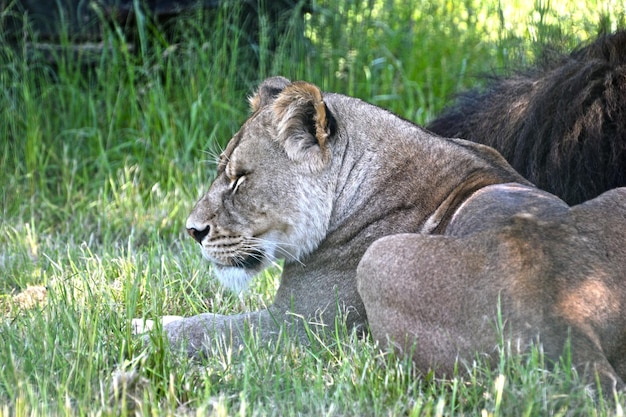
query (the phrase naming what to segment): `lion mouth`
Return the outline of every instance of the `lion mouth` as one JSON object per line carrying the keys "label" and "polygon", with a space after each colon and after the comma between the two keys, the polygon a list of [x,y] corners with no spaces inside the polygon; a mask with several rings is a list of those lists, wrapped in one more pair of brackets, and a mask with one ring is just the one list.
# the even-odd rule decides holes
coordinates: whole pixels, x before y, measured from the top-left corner
{"label": "lion mouth", "polygon": [[234,257],[231,261],[231,266],[246,269],[257,269],[263,264],[265,257],[263,252],[259,250],[253,250],[248,253],[244,255],[238,255]]}
{"label": "lion mouth", "polygon": [[232,253],[227,256],[224,254],[213,254],[208,251],[203,250],[203,257],[211,263],[219,267],[238,268],[248,270],[256,270],[261,269],[266,259],[265,253],[259,249],[249,249],[244,253]]}

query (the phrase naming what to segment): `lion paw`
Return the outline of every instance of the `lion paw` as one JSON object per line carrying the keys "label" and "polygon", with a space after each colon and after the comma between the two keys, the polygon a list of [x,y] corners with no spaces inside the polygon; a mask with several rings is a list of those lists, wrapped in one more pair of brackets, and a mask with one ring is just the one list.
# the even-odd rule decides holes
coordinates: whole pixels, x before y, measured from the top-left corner
{"label": "lion paw", "polygon": [[[132,331],[131,329],[133,335],[141,335],[148,332],[154,328],[155,322],[154,320],[145,319],[139,318],[135,318],[131,320]],[[162,326],[172,322],[183,319],[183,316],[175,316],[167,315],[160,318]]]}

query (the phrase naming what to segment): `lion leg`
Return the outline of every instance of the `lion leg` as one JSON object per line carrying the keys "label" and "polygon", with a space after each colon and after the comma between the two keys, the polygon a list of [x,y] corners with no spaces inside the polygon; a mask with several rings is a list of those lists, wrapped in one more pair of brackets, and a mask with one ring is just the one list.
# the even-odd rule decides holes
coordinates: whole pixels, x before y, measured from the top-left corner
{"label": "lion leg", "polygon": [[281,330],[281,325],[266,309],[252,313],[233,315],[224,315],[205,313],[169,321],[163,324],[163,331],[168,341],[170,348],[175,351],[183,351],[190,357],[200,357],[209,355],[216,346],[223,346],[237,348],[244,343],[247,334],[258,332],[262,340],[268,340],[278,335]]}
{"label": "lion leg", "polygon": [[[138,318],[131,319],[131,331],[133,335],[141,335],[150,331],[154,328],[156,324],[154,320]],[[166,315],[160,317],[159,320],[163,326],[174,321],[179,320],[184,318],[181,316]]]}
{"label": "lion leg", "polygon": [[[560,315],[568,318],[572,323],[592,328],[597,344],[602,348],[603,358],[596,359],[599,376],[605,375],[602,387],[610,386],[614,379],[617,389],[625,390],[626,370],[626,188],[618,188],[606,192],[595,198],[570,209],[572,220],[581,239],[584,243],[584,264],[590,272],[584,286],[562,289],[562,293],[565,299],[574,300],[561,308]],[[609,363],[601,362],[605,355]]]}
{"label": "lion leg", "polygon": [[[575,278],[576,262],[554,275],[554,267],[572,243],[559,247],[557,238],[567,241],[558,231],[570,231],[522,217],[501,233],[482,233],[462,238],[441,236],[397,235],[384,238],[374,243],[364,255],[357,271],[358,289],[363,300],[373,336],[384,345],[390,343],[405,353],[411,353],[418,369],[423,372],[433,370],[449,374],[454,370],[456,359],[472,360],[477,355],[493,357],[501,340],[510,340],[524,351],[539,336],[547,361],[558,362],[569,340],[572,363],[593,386],[597,375],[605,396],[611,396],[615,388],[624,389],[619,360],[615,361],[616,352],[623,352],[621,322],[603,323],[595,313],[614,306],[607,300],[592,298],[602,286],[592,279]],[[574,245],[572,254],[582,253],[579,246]],[[592,286],[587,292],[581,283]],[[536,233],[556,233],[552,237]],[[560,252],[555,260],[553,251]]]}
{"label": "lion leg", "polygon": [[[584,331],[570,328],[569,340],[572,366],[576,369],[582,380],[587,382],[591,389],[596,389],[598,382],[605,397],[611,397],[615,391],[623,391],[626,387],[622,379],[614,367],[609,361],[601,347],[594,343]],[[556,348],[563,346],[563,340],[557,340]]]}
{"label": "lion leg", "polygon": [[472,361],[477,353],[485,355],[486,359],[497,357],[498,342],[496,317],[501,283],[476,281],[483,264],[472,261],[463,247],[454,239],[441,236],[427,236],[412,234],[401,234],[382,238],[371,245],[360,262],[357,272],[357,286],[364,303],[372,336],[384,347],[390,345],[407,355],[411,351],[415,366],[422,372],[434,371],[439,375],[451,375],[457,365],[457,359]]}

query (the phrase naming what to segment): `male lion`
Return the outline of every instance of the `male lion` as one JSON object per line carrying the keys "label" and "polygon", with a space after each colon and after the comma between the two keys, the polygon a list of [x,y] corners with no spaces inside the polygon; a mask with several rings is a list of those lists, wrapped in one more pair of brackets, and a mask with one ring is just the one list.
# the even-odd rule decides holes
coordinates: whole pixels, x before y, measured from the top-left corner
{"label": "male lion", "polygon": [[384,344],[388,336],[400,343],[418,341],[414,361],[423,371],[435,366],[449,373],[457,357],[470,359],[477,352],[492,354],[499,339],[490,331],[499,301],[506,334],[526,345],[540,336],[550,357],[556,359],[570,334],[577,364],[597,368],[608,388],[621,383],[625,368],[618,365],[620,351],[624,353],[624,323],[626,252],[622,245],[626,223],[625,191],[614,191],[586,205],[571,208],[555,197],[532,187],[491,148],[463,140],[441,138],[382,109],[350,97],[322,92],[312,84],[275,77],[264,81],[251,101],[252,114],[221,154],[216,178],[187,219],[187,227],[221,282],[239,292],[253,276],[280,258],[286,260],[274,304],[260,311],[230,316],[202,314],[168,323],[163,327],[172,346],[185,346],[190,355],[206,353],[213,340],[225,339],[239,345],[246,327],[255,327],[263,339],[273,339],[283,328],[304,339],[307,321],[331,323],[341,313],[350,328],[365,325],[368,317],[374,336]]}
{"label": "male lion", "polygon": [[613,188],[626,186],[626,29],[612,34],[605,35],[566,56],[547,56],[534,67],[507,77],[493,79],[488,85],[486,91],[472,90],[459,96],[457,102],[426,127],[430,130],[445,137],[460,137],[493,147],[500,152],[514,168],[538,187],[559,196],[569,204],[578,204]]}

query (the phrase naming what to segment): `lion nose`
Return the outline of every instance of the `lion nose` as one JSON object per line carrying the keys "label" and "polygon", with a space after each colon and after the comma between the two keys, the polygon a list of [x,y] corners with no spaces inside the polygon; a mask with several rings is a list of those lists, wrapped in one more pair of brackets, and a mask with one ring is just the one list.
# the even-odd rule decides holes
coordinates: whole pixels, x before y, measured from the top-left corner
{"label": "lion nose", "polygon": [[198,229],[193,227],[187,228],[187,231],[190,236],[199,243],[201,244],[202,240],[207,236],[210,230],[210,226],[209,228],[208,226],[203,229]]}

